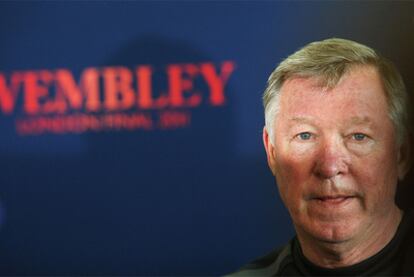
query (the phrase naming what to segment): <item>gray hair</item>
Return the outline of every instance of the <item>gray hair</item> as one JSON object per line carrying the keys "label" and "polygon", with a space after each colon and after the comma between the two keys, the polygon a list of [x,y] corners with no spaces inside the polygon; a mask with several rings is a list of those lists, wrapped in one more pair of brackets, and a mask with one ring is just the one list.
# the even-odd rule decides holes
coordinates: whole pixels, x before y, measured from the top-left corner
{"label": "gray hair", "polygon": [[408,120],[408,96],[401,75],[392,63],[383,57],[374,50],[366,46],[353,41],[335,38],[331,38],[322,41],[312,42],[283,60],[271,74],[268,79],[267,86],[263,96],[263,101],[265,113],[265,123],[266,129],[270,137],[270,141],[274,144],[274,121],[279,109],[280,90],[286,80],[295,77],[317,77],[320,81],[321,87],[334,88],[344,74],[349,71],[352,67],[360,65],[370,65],[376,68],[383,84],[388,104],[389,116],[393,123],[396,131],[398,145],[402,144],[407,135],[409,125]]}

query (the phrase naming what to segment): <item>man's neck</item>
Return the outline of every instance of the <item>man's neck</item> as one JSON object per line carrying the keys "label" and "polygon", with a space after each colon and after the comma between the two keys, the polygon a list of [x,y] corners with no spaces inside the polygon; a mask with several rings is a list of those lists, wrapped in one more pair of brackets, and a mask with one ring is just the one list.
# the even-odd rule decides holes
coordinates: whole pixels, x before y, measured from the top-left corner
{"label": "man's neck", "polygon": [[373,226],[367,230],[364,235],[359,238],[343,242],[334,242],[336,243],[311,240],[303,236],[298,235],[304,256],[313,263],[318,266],[326,268],[334,268],[345,267],[353,265],[363,261],[381,251],[393,238],[397,230],[402,218],[402,211],[397,208],[392,212],[390,212],[386,220],[379,225]]}

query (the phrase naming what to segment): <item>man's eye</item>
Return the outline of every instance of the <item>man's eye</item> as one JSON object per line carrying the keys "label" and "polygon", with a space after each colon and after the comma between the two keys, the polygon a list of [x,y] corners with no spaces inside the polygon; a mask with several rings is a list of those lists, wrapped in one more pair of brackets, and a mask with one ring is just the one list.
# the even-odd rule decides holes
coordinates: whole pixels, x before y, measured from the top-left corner
{"label": "man's eye", "polygon": [[364,141],[362,140],[366,139],[367,136],[364,134],[360,133],[356,133],[351,136],[357,141]]}
{"label": "man's eye", "polygon": [[311,135],[312,137],[311,133],[307,132],[301,132],[303,133],[299,133],[298,136],[301,140],[307,140],[311,139]]}

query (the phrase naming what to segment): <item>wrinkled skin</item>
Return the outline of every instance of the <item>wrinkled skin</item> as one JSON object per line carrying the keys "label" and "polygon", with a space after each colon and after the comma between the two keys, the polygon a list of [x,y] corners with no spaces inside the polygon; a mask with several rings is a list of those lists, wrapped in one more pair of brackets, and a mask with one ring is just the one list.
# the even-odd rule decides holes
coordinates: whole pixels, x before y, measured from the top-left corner
{"label": "wrinkled skin", "polygon": [[316,78],[292,78],[286,81],[281,89],[280,108],[274,123],[275,137],[273,143],[265,128],[263,136],[269,166],[276,178],[281,197],[291,216],[305,256],[317,265],[328,267],[336,267],[354,264],[378,252],[390,241],[396,230],[401,219],[401,212],[397,207],[394,200],[398,177],[403,177],[405,163],[401,150],[397,145],[395,129],[388,115],[387,101],[377,70],[368,66],[360,66],[353,69],[342,77],[339,83],[332,90],[320,87]]}

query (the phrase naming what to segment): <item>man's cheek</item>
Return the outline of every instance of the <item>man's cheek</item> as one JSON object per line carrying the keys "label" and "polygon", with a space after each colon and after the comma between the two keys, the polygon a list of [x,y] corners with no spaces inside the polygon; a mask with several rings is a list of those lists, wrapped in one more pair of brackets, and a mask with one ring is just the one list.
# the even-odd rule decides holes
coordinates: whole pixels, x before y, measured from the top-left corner
{"label": "man's cheek", "polygon": [[305,190],[305,184],[309,182],[310,177],[310,168],[309,164],[298,160],[293,157],[289,157],[281,160],[276,164],[277,168],[276,182],[277,182],[282,199],[287,205],[292,204],[292,201],[296,203],[293,205],[298,205]]}
{"label": "man's cheek", "polygon": [[307,157],[301,156],[297,156],[290,154],[285,155],[279,159],[276,165],[277,171],[281,177],[281,181],[296,185],[301,183],[308,178],[311,172],[312,165],[312,161]]}

